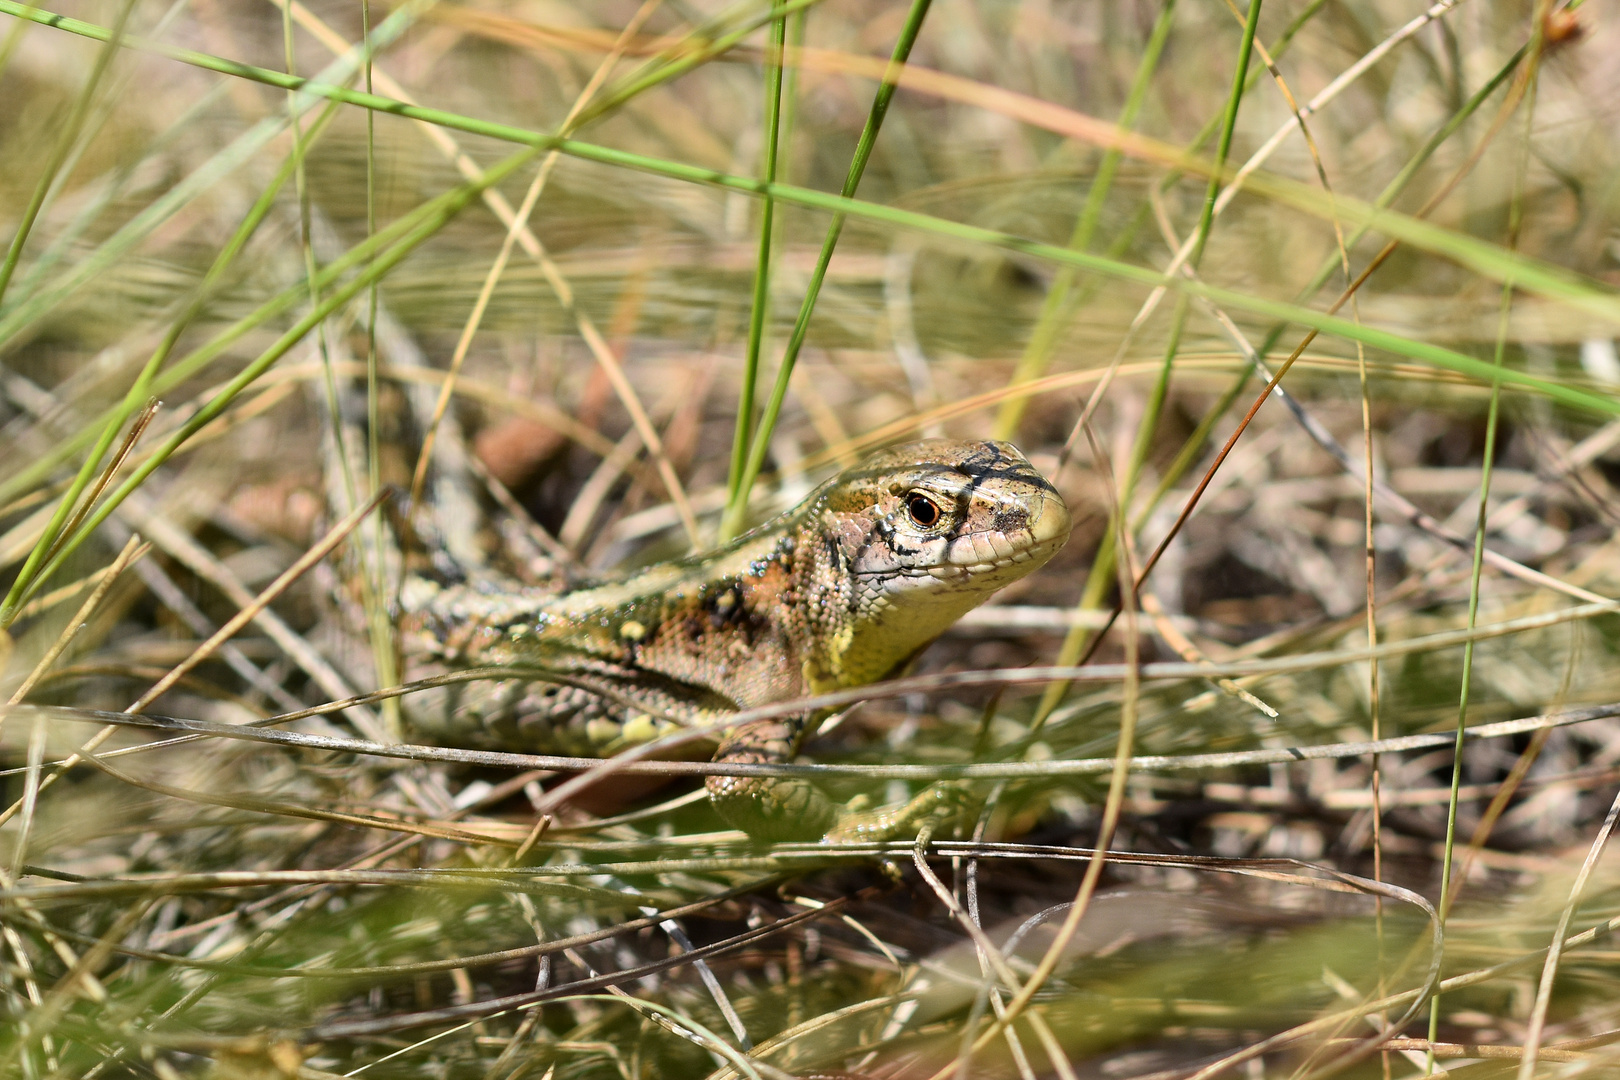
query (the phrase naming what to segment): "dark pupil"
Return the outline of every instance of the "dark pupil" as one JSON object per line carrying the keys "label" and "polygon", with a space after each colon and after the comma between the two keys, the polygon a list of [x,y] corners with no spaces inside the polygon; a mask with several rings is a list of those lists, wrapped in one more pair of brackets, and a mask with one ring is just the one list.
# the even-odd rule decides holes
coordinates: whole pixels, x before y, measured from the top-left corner
{"label": "dark pupil", "polygon": [[908,498],[907,503],[908,510],[913,520],[922,527],[931,527],[939,521],[941,512],[935,504],[925,497],[918,495],[913,495]]}

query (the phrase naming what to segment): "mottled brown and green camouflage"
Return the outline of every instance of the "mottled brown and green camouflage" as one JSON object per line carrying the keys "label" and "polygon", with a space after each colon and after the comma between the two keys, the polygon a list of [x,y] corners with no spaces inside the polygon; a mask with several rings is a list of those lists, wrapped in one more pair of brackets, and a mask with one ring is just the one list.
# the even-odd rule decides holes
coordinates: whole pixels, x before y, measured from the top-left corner
{"label": "mottled brown and green camouflage", "polygon": [[[450,707],[431,739],[517,750],[603,753],[655,737],[674,723],[715,723],[733,711],[876,682],[897,674],[964,613],[1045,563],[1069,536],[1067,506],[1049,482],[1008,443],[926,440],[879,451],[822,485],[796,507],[713,552],[658,564],[624,578],[563,591],[503,584],[414,585],[406,595],[418,646],[451,665],[526,665],[568,678],[572,685],[513,679],[485,685]],[[809,783],[713,776],[708,791],[724,818],[759,836],[819,835],[833,825],[837,812]],[[790,760],[824,716],[810,713],[729,730],[719,744],[718,761]]]}

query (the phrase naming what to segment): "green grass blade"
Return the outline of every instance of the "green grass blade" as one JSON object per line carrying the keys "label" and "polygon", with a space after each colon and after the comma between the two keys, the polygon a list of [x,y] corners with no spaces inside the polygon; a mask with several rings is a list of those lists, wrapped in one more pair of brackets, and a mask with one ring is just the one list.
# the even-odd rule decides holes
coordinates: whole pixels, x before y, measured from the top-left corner
{"label": "green grass blade", "polygon": [[[261,153],[265,145],[285,130],[286,114],[276,114],[259,122],[123,224],[113,235],[101,241],[92,253],[47,289],[14,308],[0,309],[0,355],[4,354],[30,325],[118,262],[199,195]],[[360,61],[357,51],[337,59],[312,80],[295,79],[278,72],[272,85],[300,91],[299,112],[312,108],[317,99],[344,100],[338,96],[313,89],[352,77]],[[379,49],[403,35],[429,5],[431,0],[410,0],[378,26],[371,48]],[[109,40],[110,32],[103,28],[37,11],[31,13],[37,21],[96,40]],[[123,45],[178,59],[202,55],[125,35]],[[211,57],[200,67],[234,75],[247,66]],[[0,13],[24,17],[30,9],[20,6],[0,8]]]}
{"label": "green grass blade", "polygon": [[124,31],[136,0],[124,0],[111,31],[76,99],[70,115],[58,132],[55,144],[20,219],[0,269],[0,302],[4,298],[36,221],[70,154],[97,95],[101,82],[113,59],[120,53]]}
{"label": "green grass blade", "polygon": [[[770,305],[769,293],[775,202],[768,194],[761,201],[760,238],[756,260],[743,376],[735,425],[730,469],[728,479],[728,502],[737,498],[745,468],[748,448],[753,432],[757,379],[761,351]],[[769,184],[776,183],[783,86],[782,59],[787,20],[785,15],[778,15],[772,25],[765,66],[763,179]],[[773,1],[773,11],[781,7]]]}
{"label": "green grass blade", "polygon": [[[776,200],[1030,253],[1040,258],[1122,276],[1157,275],[1141,268],[1120,271],[1124,264],[1021,239],[1003,240],[1004,234],[791,185],[766,185],[758,180],[403,102],[144,40],[126,36],[124,45],[280,88],[294,88],[318,96],[504,141],[557,150],[581,159],[682,181],[771,196]],[[1312,185],[1257,171],[1247,178],[1245,189],[1329,223],[1337,219],[1399,240],[1419,250],[1444,257],[1497,283],[1511,279],[1517,288],[1620,325],[1620,293],[1585,276],[1534,257],[1341,194],[1330,199]],[[1094,138],[1102,125],[1081,114],[1008,94],[1001,99],[1011,108],[1031,107],[1015,116],[1063,135]],[[1206,176],[1216,172],[1212,162],[1143,136],[1116,133],[1111,139],[1145,160],[1174,162],[1190,172]],[[57,28],[101,41],[109,33],[105,28],[36,10],[31,17]],[[0,0],[0,13],[29,18],[30,9],[16,0]],[[0,320],[0,348],[6,339],[12,320]]]}
{"label": "green grass blade", "polygon": [[[844,214],[836,213],[830,223],[797,318],[781,360],[771,394],[752,439],[744,469],[721,522],[721,537],[735,536],[742,529],[750,488],[762,467],[772,433],[783,404],[797,357],[804,343],[817,298],[846,219]],[[907,60],[932,0],[914,0],[890,58],[888,72],[875,95],[841,191],[842,198],[851,200],[856,192],[898,84],[898,75]]]}

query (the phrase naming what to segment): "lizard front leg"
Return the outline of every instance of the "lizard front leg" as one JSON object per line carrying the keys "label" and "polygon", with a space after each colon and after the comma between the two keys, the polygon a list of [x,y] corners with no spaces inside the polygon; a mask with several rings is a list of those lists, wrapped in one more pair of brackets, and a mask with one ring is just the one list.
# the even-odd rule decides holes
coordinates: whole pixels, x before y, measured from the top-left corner
{"label": "lizard front leg", "polygon": [[[707,778],[706,785],[712,805],[725,822],[757,839],[768,841],[820,839],[840,817],[838,807],[810,780],[787,777],[747,777],[716,775]],[[755,722],[730,730],[722,740],[713,759],[719,763],[782,763],[796,756],[808,718],[792,717]]]}
{"label": "lizard front leg", "polygon": [[[706,785],[712,806],[727,823],[762,841],[810,840],[821,839],[833,842],[885,841],[913,833],[926,821],[953,822],[961,819],[973,800],[961,785],[947,782],[933,783],[905,804],[864,811],[838,805],[810,780],[787,777],[744,777],[717,775],[708,777]],[[801,717],[757,722],[731,730],[718,747],[714,760],[723,763],[779,763],[794,759],[806,725]]]}

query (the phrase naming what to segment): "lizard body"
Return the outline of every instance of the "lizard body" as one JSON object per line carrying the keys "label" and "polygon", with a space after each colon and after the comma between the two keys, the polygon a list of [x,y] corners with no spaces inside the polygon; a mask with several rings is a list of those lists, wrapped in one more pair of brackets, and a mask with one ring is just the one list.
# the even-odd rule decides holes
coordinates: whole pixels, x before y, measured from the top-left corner
{"label": "lizard body", "polygon": [[[1069,513],[1059,494],[1010,443],[929,440],[879,451],[817,488],[798,506],[711,553],[660,563],[625,577],[563,591],[489,581],[443,587],[420,585],[405,597],[421,645],[447,663],[524,665],[567,678],[571,685],[503,679],[472,702],[456,702],[449,726],[433,735],[438,741],[476,742],[521,749],[606,750],[655,737],[673,722],[712,723],[737,710],[875,682],[899,672],[965,612],[1044,563],[1068,539]],[[713,777],[708,790],[721,816],[759,836],[820,834],[835,811],[805,782]],[[717,759],[775,761],[791,758],[823,717],[810,714],[729,730],[721,741]]]}

